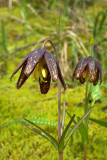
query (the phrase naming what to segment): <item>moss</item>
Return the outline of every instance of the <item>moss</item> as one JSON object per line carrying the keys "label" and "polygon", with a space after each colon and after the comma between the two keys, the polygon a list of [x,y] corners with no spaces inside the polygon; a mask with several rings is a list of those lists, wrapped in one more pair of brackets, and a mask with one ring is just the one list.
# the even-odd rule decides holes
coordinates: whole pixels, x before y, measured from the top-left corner
{"label": "moss", "polygon": [[[6,59],[4,58],[7,64],[7,73],[0,81],[0,160],[16,160],[18,159],[23,160],[27,159],[32,160],[34,159],[39,160],[51,160],[58,160],[58,153],[54,148],[49,142],[25,127],[22,124],[18,123],[18,119],[23,119],[23,117],[30,119],[35,119],[38,124],[52,135],[57,139],[57,123],[56,126],[52,126],[53,123],[57,122],[58,108],[57,106],[58,100],[57,85],[53,83],[47,95],[41,95],[38,80],[34,81],[32,74],[20,90],[16,90],[16,85],[20,72],[15,75],[12,82],[9,81],[9,77],[14,70],[22,60],[24,56],[32,50],[41,45],[42,44],[37,44],[29,47],[24,50],[21,50],[15,53],[15,49],[33,42],[41,40],[50,36],[53,40],[53,37],[57,45],[56,34],[56,28],[58,21],[58,16],[55,7],[55,12],[50,12],[45,7],[46,12],[39,12],[37,9],[37,15],[35,15],[27,9],[27,17],[25,25],[17,20],[13,20],[12,18],[7,18],[8,14],[13,16],[22,20],[21,10],[23,6],[16,6],[10,10],[6,8],[0,8],[0,20],[4,20],[6,32],[7,32],[7,43],[9,52]],[[106,131],[104,127],[99,126],[92,122],[90,122],[89,129],[89,136],[87,156],[87,160],[97,159],[98,160],[105,160],[104,157],[106,157],[106,145],[107,141],[106,136]],[[85,85],[78,86],[78,82],[76,88],[74,83],[71,85],[75,88],[67,88],[66,93],[62,93],[62,97],[61,104],[63,105],[64,100],[66,100],[66,109],[72,116],[75,112],[76,117],[81,117],[84,113],[84,103]],[[72,159],[79,160],[83,159],[83,145],[81,137],[78,130],[73,135],[64,151],[64,160],[68,160]],[[73,30],[72,25],[70,21],[70,17],[66,17],[64,14],[61,19],[61,40],[66,39],[68,46],[68,60],[72,65],[71,58],[72,54],[71,39],[65,36],[67,31]],[[102,97],[102,103],[96,103],[90,117],[98,119],[106,120],[105,110],[104,112],[100,107],[105,107],[106,103],[105,104]],[[74,31],[83,39],[87,45],[86,39],[90,37],[90,35],[84,34],[85,32],[79,29]],[[67,124],[70,119],[66,113],[66,119],[65,124]],[[106,96],[106,91],[102,88],[103,96]],[[87,10],[87,14],[92,12],[89,10]],[[89,23],[87,27],[93,27]],[[51,125],[44,124],[49,122]],[[77,20],[73,19],[76,24]],[[77,57],[79,53],[75,53]],[[39,6],[43,9],[44,6]],[[0,60],[0,63],[5,62]],[[105,98],[105,102],[107,102],[106,97]],[[25,31],[26,26],[27,26],[27,30]],[[79,12],[81,16],[83,15]],[[0,38],[2,38],[1,34]],[[80,106],[80,102],[82,102]],[[41,122],[45,122],[42,124]]]}

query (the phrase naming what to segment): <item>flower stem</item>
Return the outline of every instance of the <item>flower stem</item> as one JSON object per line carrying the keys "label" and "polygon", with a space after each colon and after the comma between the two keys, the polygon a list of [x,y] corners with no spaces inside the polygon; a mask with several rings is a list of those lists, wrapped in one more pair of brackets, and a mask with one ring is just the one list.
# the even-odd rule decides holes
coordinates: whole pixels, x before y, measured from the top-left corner
{"label": "flower stem", "polygon": [[[85,101],[84,114],[87,112],[88,106],[87,102],[88,88],[88,79],[86,82],[86,88],[85,97]],[[84,143],[84,160],[88,159],[87,158],[87,143]],[[86,118],[84,121],[84,125],[86,126]]]}
{"label": "flower stem", "polygon": [[[61,114],[61,83],[59,77],[58,80],[58,143],[61,137],[61,124],[60,120]],[[56,56],[58,60],[58,55],[60,47],[60,26],[61,12],[60,12],[58,26],[58,48]],[[63,160],[63,151],[59,151],[59,160]]]}
{"label": "flower stem", "polygon": [[85,98],[85,102],[84,113],[86,113],[88,108],[87,101],[88,89],[88,79],[86,82],[86,87]]}
{"label": "flower stem", "polygon": [[[60,120],[61,114],[61,83],[59,79],[58,80],[58,142],[60,140],[61,136],[61,124]],[[59,160],[63,160],[63,151],[61,152],[60,150],[59,155]]]}
{"label": "flower stem", "polygon": [[61,124],[60,120],[61,114],[61,83],[59,79],[58,80],[58,142],[60,140],[61,136]]}
{"label": "flower stem", "polygon": [[84,160],[88,159],[87,158],[87,144],[84,144]]}
{"label": "flower stem", "polygon": [[63,160],[63,152],[59,152],[59,160]]}
{"label": "flower stem", "polygon": [[57,52],[55,46],[51,40],[50,39],[46,39],[43,44],[42,47],[44,50],[46,42],[50,42],[54,49],[56,56],[57,58]]}

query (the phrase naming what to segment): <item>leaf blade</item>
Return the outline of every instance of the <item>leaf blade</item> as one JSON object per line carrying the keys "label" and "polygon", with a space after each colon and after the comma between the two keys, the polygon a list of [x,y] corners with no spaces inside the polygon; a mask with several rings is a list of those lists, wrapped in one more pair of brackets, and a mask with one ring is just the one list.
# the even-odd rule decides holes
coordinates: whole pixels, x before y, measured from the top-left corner
{"label": "leaf blade", "polygon": [[[82,123],[81,123],[78,128],[80,134],[84,143],[85,142],[88,140],[88,133],[84,124]],[[71,118],[71,116],[67,110],[66,111],[67,113],[70,118]],[[73,122],[75,125],[77,123],[74,119]],[[80,120],[80,117],[79,118]]]}
{"label": "leaf blade", "polygon": [[91,121],[96,123],[99,124],[99,125],[104,127],[107,128],[107,122],[106,121],[98,120],[92,118],[88,119],[91,120]]}
{"label": "leaf blade", "polygon": [[92,106],[83,116],[76,124],[70,131],[66,137],[65,142],[64,146],[65,144],[65,147],[69,139],[73,133],[81,123],[89,114],[93,108]]}
{"label": "leaf blade", "polygon": [[64,148],[64,139],[69,128],[74,119],[75,115],[75,113],[71,118],[71,119],[65,129],[60,139],[59,144],[59,150],[63,150]]}
{"label": "leaf blade", "polygon": [[18,121],[27,127],[28,128],[40,135],[48,140],[53,144],[56,149],[58,149],[58,143],[55,138],[50,135],[45,131],[38,126],[34,124],[35,123],[28,121],[30,120],[24,119],[27,121],[30,123],[31,123],[36,126],[36,127],[40,129],[40,131],[36,129],[31,126],[20,120]]}
{"label": "leaf blade", "polygon": [[82,139],[84,143],[88,141],[88,132],[84,124],[81,122],[81,124],[79,126],[79,131],[81,135]]}
{"label": "leaf blade", "polygon": [[61,136],[63,134],[65,121],[65,102],[64,100],[63,107],[62,119],[61,124]]}

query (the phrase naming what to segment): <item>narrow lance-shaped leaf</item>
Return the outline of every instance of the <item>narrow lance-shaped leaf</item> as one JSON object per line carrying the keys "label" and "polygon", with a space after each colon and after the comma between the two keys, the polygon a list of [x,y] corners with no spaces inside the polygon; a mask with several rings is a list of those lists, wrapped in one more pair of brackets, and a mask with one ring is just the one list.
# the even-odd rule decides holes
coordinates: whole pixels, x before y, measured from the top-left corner
{"label": "narrow lance-shaped leaf", "polygon": [[61,126],[61,136],[64,130],[65,118],[65,102],[64,100],[63,107],[62,119]]}
{"label": "narrow lance-shaped leaf", "polygon": [[[86,142],[88,139],[88,133],[84,124],[83,125],[82,121],[78,128],[83,141],[84,142]],[[70,118],[72,117],[66,109],[66,111],[67,113]],[[76,122],[77,121],[73,120],[74,124],[76,124]],[[80,118],[79,117],[79,119],[80,119]]]}
{"label": "narrow lance-shaped leaf", "polygon": [[78,128],[79,128],[79,131],[81,135],[82,139],[84,143],[88,141],[88,132],[83,122],[81,122],[81,123]]}
{"label": "narrow lance-shaped leaf", "polygon": [[4,49],[6,53],[5,52],[5,56],[8,51],[7,46],[7,42],[8,38],[7,40],[7,35],[4,22],[2,19],[1,24],[1,28],[2,32],[1,30],[2,36],[2,42],[1,42]]}
{"label": "narrow lance-shaped leaf", "polygon": [[78,127],[81,123],[87,116],[91,111],[93,108],[93,107],[89,109],[84,115],[76,124],[70,131],[66,137],[64,144],[65,147],[69,139],[73,133]]}
{"label": "narrow lance-shaped leaf", "polygon": [[99,125],[104,127],[107,128],[107,122],[106,121],[98,120],[92,118],[88,119],[91,120],[91,121],[96,123],[99,124]]}
{"label": "narrow lance-shaped leaf", "polygon": [[[41,130],[38,130],[29,125],[24,122],[20,120],[19,121],[27,127],[35,132],[48,140],[53,144],[56,149],[58,149],[58,143],[55,138],[50,135],[45,131],[41,128],[32,122],[26,119],[25,120],[34,125]],[[41,131],[42,131],[42,132],[41,133]]]}
{"label": "narrow lance-shaped leaf", "polygon": [[[88,126],[90,115],[89,113],[87,117],[86,116],[85,125],[88,132]],[[91,104],[89,108],[91,108],[94,104],[96,100],[97,99],[94,99]]]}
{"label": "narrow lance-shaped leaf", "polygon": [[[85,112],[87,112],[88,106],[89,101],[91,96],[91,90],[88,94],[88,95],[86,99],[86,105]],[[88,82],[87,81],[87,83],[88,83]]]}
{"label": "narrow lance-shaped leaf", "polygon": [[64,148],[64,139],[68,130],[69,130],[70,126],[74,119],[75,115],[75,113],[71,118],[71,119],[65,129],[60,139],[59,144],[59,150],[63,150]]}

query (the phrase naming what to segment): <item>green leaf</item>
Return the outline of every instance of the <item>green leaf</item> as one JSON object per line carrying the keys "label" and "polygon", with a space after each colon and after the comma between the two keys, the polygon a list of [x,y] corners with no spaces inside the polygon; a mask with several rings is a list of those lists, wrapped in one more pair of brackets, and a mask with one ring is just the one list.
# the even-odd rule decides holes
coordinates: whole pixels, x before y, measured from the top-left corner
{"label": "green leaf", "polygon": [[[95,38],[98,34],[99,36],[99,32],[102,30],[105,20],[106,20],[106,13],[102,11],[98,13],[95,19],[94,27],[93,31],[93,35]],[[99,23],[99,19],[100,21],[100,26]]]}
{"label": "green leaf", "polygon": [[[89,113],[87,117],[86,116],[85,125],[88,132],[88,126],[90,115]],[[89,108],[93,107],[94,104],[96,100],[95,98],[91,103],[90,107]]]}
{"label": "green leaf", "polygon": [[91,90],[88,94],[86,101],[85,113],[86,112],[87,112],[89,100],[90,100],[91,94],[92,93]]}
{"label": "green leaf", "polygon": [[[82,123],[81,123],[78,128],[79,132],[81,135],[83,142],[86,142],[88,139],[88,133],[84,124]],[[71,118],[71,116],[67,110],[66,111],[67,113],[70,118]],[[76,124],[76,122],[77,121],[73,120],[74,124]],[[79,119],[80,119],[80,118],[79,117]]]}
{"label": "green leaf", "polygon": [[94,38],[92,36],[90,39],[90,43],[92,46],[94,42]]}
{"label": "green leaf", "polygon": [[29,125],[24,122],[20,120],[19,121],[27,127],[35,132],[48,140],[54,145],[54,146],[58,151],[58,143],[56,139],[50,135],[45,131],[41,128],[32,122],[26,119],[25,120],[34,125],[41,130],[38,130]]}
{"label": "green leaf", "polygon": [[65,129],[60,139],[59,144],[59,150],[63,150],[64,148],[64,139],[69,128],[74,119],[75,115],[75,113],[71,118],[71,119]]}
{"label": "green leaf", "polygon": [[95,99],[96,100],[101,98],[101,90],[100,85],[96,84],[98,85],[94,86],[92,84],[90,91],[91,89],[91,93],[92,99]]}
{"label": "green leaf", "polygon": [[[94,105],[95,101],[101,97],[100,86],[98,85],[95,86],[91,85],[90,90],[87,97],[86,101],[86,105],[85,112],[87,111],[88,105],[90,98],[91,96],[93,99],[93,100],[89,108],[90,108]],[[88,133],[88,126],[90,115],[90,114],[86,117],[85,122],[85,126]]]}
{"label": "green leaf", "polygon": [[100,24],[98,30],[99,31],[101,31],[103,27],[104,23],[106,19],[106,15],[107,16],[105,12],[103,12],[102,15],[100,22]]}
{"label": "green leaf", "polygon": [[65,118],[65,102],[64,100],[63,107],[62,119],[61,124],[61,136],[64,130]]}
{"label": "green leaf", "polygon": [[2,32],[1,30],[2,36],[2,45],[6,53],[8,52],[7,47],[7,42],[8,38],[7,40],[7,35],[5,27],[5,24],[3,20],[1,22],[1,28]]}
{"label": "green leaf", "polygon": [[0,90],[2,90],[3,89],[16,83],[18,81],[14,81],[12,82],[7,84],[1,87]]}
{"label": "green leaf", "polygon": [[84,115],[76,124],[70,131],[66,137],[65,139],[64,146],[65,147],[69,139],[73,133],[78,127],[81,123],[89,114],[93,108],[92,106]]}
{"label": "green leaf", "polygon": [[[72,48],[73,60],[73,64],[74,66],[73,67],[77,66],[76,65],[76,46],[74,41],[72,39]],[[72,83],[72,82],[71,81],[71,83]]]}
{"label": "green leaf", "polygon": [[107,121],[97,120],[92,118],[88,119],[100,125],[101,126],[105,127],[106,129],[107,127]]}
{"label": "green leaf", "polygon": [[84,124],[82,123],[81,123],[78,128],[79,128],[79,131],[81,135],[82,139],[84,143],[88,141],[88,133],[86,128]]}

